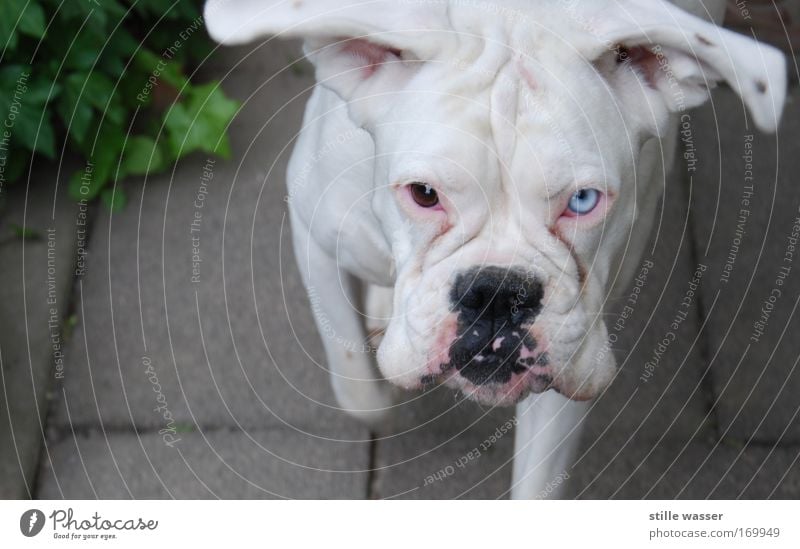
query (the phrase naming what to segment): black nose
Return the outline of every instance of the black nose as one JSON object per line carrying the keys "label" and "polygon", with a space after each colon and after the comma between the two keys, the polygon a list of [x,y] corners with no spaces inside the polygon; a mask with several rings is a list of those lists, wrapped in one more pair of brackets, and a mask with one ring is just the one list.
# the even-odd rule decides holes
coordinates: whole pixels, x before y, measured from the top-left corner
{"label": "black nose", "polygon": [[535,316],[539,311],[544,290],[532,274],[500,267],[485,267],[480,269],[474,269],[459,276],[454,285],[451,297],[455,309],[474,320],[492,320],[496,323],[520,324],[528,317]]}
{"label": "black nose", "polygon": [[507,383],[514,373],[525,371],[526,365],[520,362],[520,350],[524,346],[531,352],[537,345],[527,329],[541,309],[543,290],[541,283],[531,274],[518,270],[499,267],[486,267],[471,270],[460,275],[455,282],[450,296],[453,309],[458,312],[458,335],[450,350],[451,365],[456,367],[463,377],[478,385],[491,382]]}

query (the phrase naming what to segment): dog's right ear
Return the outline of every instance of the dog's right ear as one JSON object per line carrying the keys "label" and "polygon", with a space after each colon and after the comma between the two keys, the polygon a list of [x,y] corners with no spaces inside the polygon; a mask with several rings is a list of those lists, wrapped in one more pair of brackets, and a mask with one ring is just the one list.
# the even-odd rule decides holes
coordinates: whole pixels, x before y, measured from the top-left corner
{"label": "dog's right ear", "polygon": [[204,17],[211,37],[222,44],[231,45],[240,44],[271,35],[281,38],[300,38],[304,40],[306,53],[316,68],[318,81],[336,92],[347,102],[400,89],[417,68],[421,59],[429,59],[438,48],[429,31],[440,28],[446,16],[443,3],[422,3],[411,5],[396,1],[376,0],[354,3],[331,0],[210,0],[206,3]]}

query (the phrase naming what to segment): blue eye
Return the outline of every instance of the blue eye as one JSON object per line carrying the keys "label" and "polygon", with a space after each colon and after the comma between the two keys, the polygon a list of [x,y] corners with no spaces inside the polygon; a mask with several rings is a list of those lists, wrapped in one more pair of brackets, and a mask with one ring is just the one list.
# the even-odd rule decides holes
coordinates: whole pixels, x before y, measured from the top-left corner
{"label": "blue eye", "polygon": [[571,196],[568,203],[568,209],[571,214],[580,216],[581,215],[586,215],[595,209],[600,200],[601,194],[598,190],[590,188],[585,188],[578,191]]}

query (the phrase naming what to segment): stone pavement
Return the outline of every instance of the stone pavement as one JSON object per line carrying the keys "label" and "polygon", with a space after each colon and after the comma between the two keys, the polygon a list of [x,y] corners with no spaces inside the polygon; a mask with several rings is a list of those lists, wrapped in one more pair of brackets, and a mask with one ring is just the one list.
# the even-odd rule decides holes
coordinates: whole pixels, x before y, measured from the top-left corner
{"label": "stone pavement", "polygon": [[[60,372],[55,368],[67,326],[62,326],[58,320],[69,316],[72,267],[75,257],[78,234],[78,206],[67,199],[64,186],[56,186],[57,165],[36,166],[31,172],[29,192],[24,184],[14,186],[5,195],[4,214],[0,226],[0,300],[3,304],[3,311],[0,315],[0,452],[0,499],[29,497],[33,494],[49,405],[50,391],[54,377]],[[66,161],[61,170],[70,174],[75,166]],[[15,231],[24,231],[28,236],[24,239],[15,236]]]}
{"label": "stone pavement", "polygon": [[[86,272],[72,280],[70,266],[75,253],[75,205],[59,199],[56,222],[49,219],[52,191],[28,197],[29,223],[43,230],[59,222],[58,299],[62,319],[76,318],[67,343],[62,379],[53,376],[45,314],[46,241],[26,242],[26,270],[3,273],[7,306],[0,335],[4,387],[12,422],[0,417],[2,497],[81,498],[262,498],[486,498],[507,497],[513,436],[503,436],[453,475],[431,483],[425,480],[476,449],[510,419],[511,409],[485,409],[442,389],[406,396],[391,427],[373,433],[338,410],[328,382],[323,352],[293,260],[285,204],[284,168],[313,78],[307,65],[285,67],[300,54],[297,44],[273,43],[224,51],[206,70],[224,79],[225,90],[245,104],[232,125],[233,159],[227,162],[197,155],[181,162],[172,174],[125,182],[130,204],[120,213],[93,209]],[[764,301],[769,299],[800,202],[796,148],[800,110],[796,88],[779,138],[753,137],[754,197],[732,268],[726,271],[744,190],[746,127],[739,100],[722,88],[711,105],[691,115],[691,130],[699,161],[693,173],[683,163],[670,179],[648,256],[643,292],[615,347],[621,367],[613,387],[594,404],[578,460],[567,472],[569,495],[584,498],[800,497],[800,436],[797,319],[800,273],[789,274],[758,343],[747,343]],[[690,313],[659,360],[655,353],[687,296]],[[7,264],[20,265],[20,242],[0,247]],[[10,425],[23,452],[9,456]],[[23,278],[28,284],[27,302],[17,302]],[[697,269],[703,274],[695,291],[690,284]],[[27,324],[15,321],[27,309]]]}

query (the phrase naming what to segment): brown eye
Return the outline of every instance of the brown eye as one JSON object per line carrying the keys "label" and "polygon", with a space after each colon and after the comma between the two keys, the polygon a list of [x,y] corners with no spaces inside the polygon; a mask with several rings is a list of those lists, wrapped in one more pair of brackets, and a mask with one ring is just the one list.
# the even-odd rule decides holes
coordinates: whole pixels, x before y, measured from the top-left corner
{"label": "brown eye", "polygon": [[431,208],[439,204],[439,200],[437,192],[429,185],[422,183],[413,183],[409,185],[412,198],[418,205],[424,208]]}

